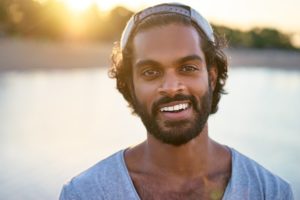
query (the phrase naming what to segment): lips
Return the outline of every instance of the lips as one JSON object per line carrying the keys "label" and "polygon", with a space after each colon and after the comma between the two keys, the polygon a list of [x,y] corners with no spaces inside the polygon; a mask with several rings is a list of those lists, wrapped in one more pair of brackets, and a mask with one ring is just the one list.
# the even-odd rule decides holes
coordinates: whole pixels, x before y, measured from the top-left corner
{"label": "lips", "polygon": [[196,100],[194,96],[188,95],[178,94],[177,96],[171,97],[165,96],[160,99],[153,104],[152,108],[152,112],[153,116],[156,116],[162,120],[176,120],[174,121],[181,120],[185,120],[191,117],[192,114],[196,104]]}
{"label": "lips", "polygon": [[159,105],[158,110],[158,114],[159,118],[164,120],[171,121],[178,121],[185,120],[191,117],[192,113],[192,107],[190,101],[184,100],[186,101],[176,101],[165,104],[163,104]]}
{"label": "lips", "polygon": [[160,112],[179,112],[185,110],[189,107],[189,103],[187,102],[182,102],[180,103],[172,103],[169,105],[164,105],[159,108]]}

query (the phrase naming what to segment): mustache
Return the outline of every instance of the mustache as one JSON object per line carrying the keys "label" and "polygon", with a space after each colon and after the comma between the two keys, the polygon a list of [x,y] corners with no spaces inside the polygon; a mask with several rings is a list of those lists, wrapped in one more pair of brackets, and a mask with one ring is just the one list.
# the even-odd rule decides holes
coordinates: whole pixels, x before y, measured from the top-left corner
{"label": "mustache", "polygon": [[191,95],[188,95],[178,94],[173,97],[170,97],[166,96],[161,98],[155,102],[153,103],[152,110],[152,114],[156,114],[158,111],[161,104],[165,104],[170,103],[176,101],[182,101],[186,100],[190,101],[194,109],[196,109],[198,108],[197,103],[197,101],[195,97]]}

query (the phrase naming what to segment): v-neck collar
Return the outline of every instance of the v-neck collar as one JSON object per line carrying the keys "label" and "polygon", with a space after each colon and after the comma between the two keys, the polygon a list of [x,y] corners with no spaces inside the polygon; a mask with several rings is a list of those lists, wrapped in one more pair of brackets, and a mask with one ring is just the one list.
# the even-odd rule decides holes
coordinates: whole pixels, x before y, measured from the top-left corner
{"label": "v-neck collar", "polygon": [[[124,170],[125,176],[127,180],[131,190],[134,194],[135,195],[137,200],[141,200],[136,189],[130,176],[130,174],[125,161],[125,151],[128,149],[125,149],[121,151],[120,154],[121,163]],[[235,159],[234,150],[231,148],[227,146],[225,147],[228,148],[228,149],[231,155],[231,175],[229,180],[222,198],[222,200],[226,200],[227,199],[229,194],[230,194],[232,182],[233,181],[235,172],[234,171]]]}

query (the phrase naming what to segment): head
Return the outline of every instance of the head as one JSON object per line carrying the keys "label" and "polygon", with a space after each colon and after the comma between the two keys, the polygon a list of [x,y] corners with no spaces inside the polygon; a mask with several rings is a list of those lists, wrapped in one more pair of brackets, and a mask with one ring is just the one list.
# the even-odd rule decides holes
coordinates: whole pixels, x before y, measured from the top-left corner
{"label": "head", "polygon": [[[177,145],[184,144],[201,132],[207,120],[209,114],[217,113],[218,104],[222,94],[224,94],[224,87],[227,76],[227,60],[225,55],[222,50],[224,43],[217,35],[213,33],[211,27],[205,19],[197,12],[185,6],[170,4],[165,4],[154,7],[155,15],[152,8],[147,9],[135,15],[129,22],[125,29],[120,43],[117,43],[113,51],[112,58],[113,64],[109,71],[111,77],[116,78],[117,84],[117,88],[128,102],[134,113],[138,114],[141,118],[149,132],[157,132],[160,134],[154,136],[166,143]],[[215,83],[212,86],[210,73],[208,73],[208,90],[199,98],[192,95],[177,93],[173,95],[167,95],[157,100],[148,108],[140,102],[137,93],[137,86],[134,77],[134,66],[136,63],[137,54],[141,51],[139,44],[139,40],[143,41],[142,33],[149,33],[150,35],[151,30],[157,30],[152,33],[159,33],[159,29],[163,29],[167,26],[169,30],[165,31],[166,35],[172,28],[174,24],[173,32],[177,32],[176,26],[189,28],[191,34],[194,34],[195,43],[197,44],[203,53],[203,59],[205,63],[205,70],[209,72],[213,71],[215,75],[213,78]],[[164,125],[170,127],[176,127],[176,129],[167,129],[162,130],[159,124],[162,120],[157,119],[157,109],[162,104],[167,104],[173,101],[187,101],[191,104],[196,116],[188,126],[186,120],[173,121],[171,120],[164,121]],[[175,130],[178,130],[185,133],[176,133],[172,135],[182,135],[182,137],[171,137],[165,138],[164,135],[171,135],[170,131],[174,133]],[[184,9],[177,11],[169,10],[182,7]],[[157,8],[164,11],[155,12]],[[187,10],[191,13],[177,13],[184,12]],[[182,41],[182,38],[177,39]]]}

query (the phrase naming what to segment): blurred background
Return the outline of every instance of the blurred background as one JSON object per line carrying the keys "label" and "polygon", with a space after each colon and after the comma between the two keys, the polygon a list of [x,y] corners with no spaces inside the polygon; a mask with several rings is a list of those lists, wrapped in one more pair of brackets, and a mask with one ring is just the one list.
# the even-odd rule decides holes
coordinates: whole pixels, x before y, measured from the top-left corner
{"label": "blurred background", "polygon": [[[79,0],[0,0],[0,191],[0,199],[11,200],[37,199],[49,200],[58,198],[62,185],[74,176],[118,150],[137,144],[145,139],[146,133],[139,119],[131,115],[126,103],[116,90],[114,80],[108,79],[107,70],[110,64],[109,57],[113,42],[119,39],[121,32],[132,13],[142,8],[163,1]],[[300,94],[300,16],[299,12],[300,4],[299,0],[287,0],[283,2],[278,0],[211,0],[183,1],[176,1],[188,4],[200,11],[213,24],[215,31],[229,39],[229,47],[225,50],[230,62],[229,78],[226,87],[228,95],[223,96],[217,113],[209,119],[211,137],[221,143],[228,145],[249,156],[286,180],[292,185],[296,200],[300,198],[300,174],[298,170],[300,155],[300,108],[299,104]]]}

